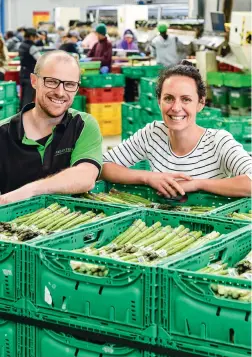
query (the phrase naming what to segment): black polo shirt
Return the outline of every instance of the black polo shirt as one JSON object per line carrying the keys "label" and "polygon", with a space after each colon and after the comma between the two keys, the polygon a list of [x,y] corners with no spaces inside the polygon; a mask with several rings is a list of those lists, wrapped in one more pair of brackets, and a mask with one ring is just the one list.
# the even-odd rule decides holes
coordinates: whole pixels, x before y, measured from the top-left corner
{"label": "black polo shirt", "polygon": [[31,103],[24,107],[22,111],[16,115],[0,122],[0,192],[3,194],[14,190],[26,184],[59,172],[60,171],[83,162],[88,162],[94,164],[100,171],[102,163],[102,139],[98,123],[90,114],[78,111],[70,108],[65,114],[60,124],[55,126],[51,135],[47,138],[46,142],[42,140],[35,141],[26,137],[24,130],[22,116],[24,112],[34,108],[35,104]]}

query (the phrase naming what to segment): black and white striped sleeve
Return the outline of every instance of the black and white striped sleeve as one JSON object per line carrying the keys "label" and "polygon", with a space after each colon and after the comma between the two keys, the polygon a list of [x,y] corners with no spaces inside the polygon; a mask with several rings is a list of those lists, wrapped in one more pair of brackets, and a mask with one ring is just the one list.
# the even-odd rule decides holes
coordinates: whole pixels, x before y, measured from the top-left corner
{"label": "black and white striped sleeve", "polygon": [[232,176],[237,176],[245,174],[252,174],[252,157],[246,152],[241,144],[236,141],[230,133],[224,130],[220,130],[216,136],[217,140],[220,140],[221,144],[220,146],[221,148],[220,153],[223,164],[226,171]]}
{"label": "black and white striped sleeve", "polygon": [[147,148],[148,144],[146,140],[146,133],[150,132],[153,125],[148,123],[144,128],[139,130],[133,135],[114,148],[110,150],[103,155],[103,163],[115,163],[123,166],[128,167],[132,166],[141,161],[147,159]]}

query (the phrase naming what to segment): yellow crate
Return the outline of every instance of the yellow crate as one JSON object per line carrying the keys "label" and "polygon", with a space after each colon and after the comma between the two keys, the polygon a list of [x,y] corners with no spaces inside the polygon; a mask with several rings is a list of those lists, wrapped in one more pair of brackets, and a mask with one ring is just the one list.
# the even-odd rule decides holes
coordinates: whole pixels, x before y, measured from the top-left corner
{"label": "yellow crate", "polygon": [[106,103],[98,104],[94,103],[96,104],[87,104],[87,112],[91,114],[98,122],[100,126],[101,132],[103,136],[120,135],[121,133],[121,103]]}

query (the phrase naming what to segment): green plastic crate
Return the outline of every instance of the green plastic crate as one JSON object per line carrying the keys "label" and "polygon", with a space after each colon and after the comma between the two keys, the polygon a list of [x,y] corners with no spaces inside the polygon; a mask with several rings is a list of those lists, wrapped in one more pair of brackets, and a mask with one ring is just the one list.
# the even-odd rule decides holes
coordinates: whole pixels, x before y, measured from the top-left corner
{"label": "green plastic crate", "polygon": [[23,348],[24,348],[23,339],[25,336],[25,327],[22,325],[18,323],[0,318],[0,348],[1,356],[4,357],[11,357],[18,356],[22,357],[25,356]]}
{"label": "green plastic crate", "polygon": [[15,99],[17,96],[16,82],[9,81],[9,82],[0,81],[0,102],[4,101],[5,102],[12,101],[14,97]]}
{"label": "green plastic crate", "polygon": [[[121,191],[129,193],[140,196],[154,202],[166,204],[173,206],[212,206],[217,208],[212,211],[204,215],[211,215],[215,216],[216,212],[220,212],[229,204],[233,202],[238,202],[242,199],[232,197],[228,197],[202,192],[189,193],[187,196],[188,198],[186,202],[181,202],[173,200],[170,200],[164,197],[158,195],[155,190],[150,187],[142,185],[131,185],[113,184],[109,182],[102,181],[98,181],[95,186],[95,187],[91,192],[97,193],[102,192],[108,193],[111,189],[111,188],[115,188]],[[144,168],[142,165],[140,169],[151,170],[149,165],[148,161],[143,161],[138,164],[145,165],[148,163],[148,168]]]}
{"label": "green plastic crate", "polygon": [[[22,294],[22,260],[21,245],[19,244],[11,243],[6,241],[0,240],[0,303],[3,304],[13,305],[21,298]],[[1,337],[0,339],[0,347],[1,345]]]}
{"label": "green plastic crate", "polygon": [[140,83],[140,89],[141,93],[149,93],[153,95],[153,97],[156,96],[156,88],[157,80],[152,78],[141,78]]}
{"label": "green plastic crate", "polygon": [[251,74],[244,74],[228,72],[226,72],[223,74],[224,80],[224,85],[230,87],[238,88],[247,87],[251,87]]}
{"label": "green plastic crate", "polygon": [[213,86],[223,86],[224,82],[223,72],[207,72],[207,81],[208,85]]}
{"label": "green plastic crate", "polygon": [[[108,216],[96,222],[110,219],[112,215],[113,216],[118,214],[120,216],[130,209],[124,205],[105,204],[100,202],[96,202],[74,198],[68,196],[46,195],[41,196],[37,196],[30,199],[25,200],[10,204],[0,206],[0,221],[10,221],[18,217],[35,211],[41,208],[45,208],[52,204],[56,202],[62,206],[66,206],[72,211],[80,211],[84,213],[92,209],[95,212],[103,212]],[[31,244],[35,241],[39,240],[41,238],[39,237],[28,241],[24,244]],[[90,224],[96,224],[95,222]],[[75,230],[76,228],[70,229]],[[50,237],[54,236],[52,234]]]}
{"label": "green plastic crate", "polygon": [[135,79],[139,79],[143,77],[144,75],[144,73],[143,66],[124,66],[126,67],[122,67],[122,73],[126,76],[124,77]]}
{"label": "green plastic crate", "polygon": [[8,118],[15,115],[17,112],[17,100],[15,100],[11,102],[6,102],[4,106],[5,112],[5,117]]}
{"label": "green plastic crate", "polygon": [[230,88],[229,91],[228,96],[229,94],[229,105],[233,108],[243,108],[247,107],[247,108],[251,106],[251,101],[250,94],[251,88]]}
{"label": "green plastic crate", "polygon": [[160,110],[157,98],[151,94],[147,93],[141,93],[140,99],[140,103],[141,107],[149,110],[154,113],[160,113]]}
{"label": "green plastic crate", "polygon": [[208,119],[222,117],[222,113],[221,109],[217,108],[205,107],[198,113],[197,114],[197,119],[200,118],[210,118]]}
{"label": "green plastic crate", "polygon": [[140,170],[152,171],[151,170],[150,165],[148,160],[144,160],[139,162],[133,166],[131,166],[131,169]]}
{"label": "green plastic crate", "polygon": [[85,76],[81,76],[81,87],[92,88],[96,88],[115,87],[124,87],[125,85],[125,78],[123,74],[98,74],[100,75]]}
{"label": "green plastic crate", "polygon": [[[216,215],[223,218],[224,217],[228,220],[237,220],[227,216],[229,215],[229,214],[234,212],[241,213],[248,213],[251,209],[252,211],[252,203],[251,198],[245,198],[243,199],[236,201],[238,202],[233,202],[225,206],[219,212],[217,209],[216,214]],[[252,220],[247,219],[247,221],[252,223]]]}
{"label": "green plastic crate", "polygon": [[[61,325],[67,326],[74,325],[76,328],[86,330],[90,329],[94,332],[123,337],[135,341],[144,342],[155,345],[157,334],[156,328],[158,287],[157,282],[157,270],[154,266],[150,267],[120,261],[101,256],[92,256],[71,251],[82,247],[86,244],[98,241],[100,246],[110,243],[113,239],[132,225],[135,220],[142,219],[149,226],[158,221],[164,225],[178,226],[182,224],[191,229],[202,230],[205,234],[215,230],[225,235],[227,240],[230,233],[242,227],[242,223],[234,222],[227,223],[223,220],[206,217],[193,217],[188,215],[170,214],[151,210],[141,209],[127,213],[123,216],[118,215],[115,219],[102,222],[98,225],[89,225],[71,232],[55,236],[51,239],[43,239],[25,247],[28,264],[27,270],[34,272],[27,281],[29,287],[26,291],[31,305],[30,313],[32,318],[48,321],[60,321]],[[103,265],[110,271],[106,277],[96,277],[73,272],[70,266],[71,260]],[[182,260],[185,254],[180,253]]]}
{"label": "green plastic crate", "polygon": [[212,102],[215,107],[218,107],[227,105],[229,102],[228,88],[226,87],[211,87],[212,97]]}
{"label": "green plastic crate", "polygon": [[109,344],[109,343],[104,344],[97,342],[88,341],[83,341],[69,334],[59,333],[46,329],[31,327],[30,339],[31,343],[31,347],[27,346],[27,352],[29,347],[29,357],[48,357],[52,356],[59,357],[73,357],[77,356],[90,357],[108,357],[112,356],[117,357],[156,357],[156,354],[150,352],[146,352],[128,347],[123,347],[122,342],[118,339],[118,345]]}
{"label": "green plastic crate", "polygon": [[237,139],[242,138],[243,136],[244,129],[244,125],[242,119],[238,117],[222,117],[224,118],[215,119],[215,120],[217,124],[216,128],[221,129],[227,130],[229,132]]}
{"label": "green plastic crate", "polygon": [[245,141],[239,140],[239,141],[243,146],[244,150],[246,150],[251,156],[252,152],[252,143],[251,138],[249,141]]}
{"label": "green plastic crate", "polygon": [[152,110],[143,108],[141,113],[141,117],[142,125],[144,126],[148,124],[148,123],[152,123],[154,121],[161,121],[163,120],[162,115],[159,109],[159,112],[152,112]]}
{"label": "green plastic crate", "polygon": [[74,98],[73,102],[71,106],[71,108],[75,109],[79,111],[84,112],[86,111],[86,96],[76,95]]}
{"label": "green plastic crate", "polygon": [[165,67],[161,65],[154,65],[150,66],[145,66],[143,67],[144,77],[152,77],[150,78],[158,77],[160,73]]}
{"label": "green plastic crate", "polygon": [[160,278],[159,283],[161,290],[159,304],[159,315],[158,344],[165,346],[175,345],[180,349],[187,352],[191,350],[197,351],[198,355],[228,357],[249,356],[251,351],[251,307],[249,303],[217,297],[211,289],[211,284],[218,284],[241,288],[251,289],[251,284],[249,280],[199,273],[195,272],[210,263],[220,261],[227,262],[229,266],[233,266],[251,251],[250,225],[236,232],[231,239],[220,242],[211,247],[203,249],[199,252],[189,255],[182,260],[169,265],[168,269],[160,270]]}
{"label": "green plastic crate", "polygon": [[139,129],[143,127],[143,125],[141,119],[142,114],[142,110],[138,102],[133,102],[135,103],[122,103],[122,132],[134,133]]}
{"label": "green plastic crate", "polygon": [[0,120],[2,120],[6,119],[5,116],[5,110],[4,106],[0,106]]}

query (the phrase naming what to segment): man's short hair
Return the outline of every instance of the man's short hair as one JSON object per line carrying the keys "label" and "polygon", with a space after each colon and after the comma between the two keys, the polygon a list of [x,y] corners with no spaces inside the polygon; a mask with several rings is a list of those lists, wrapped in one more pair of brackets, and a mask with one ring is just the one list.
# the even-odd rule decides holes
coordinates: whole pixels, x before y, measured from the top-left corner
{"label": "man's short hair", "polygon": [[53,57],[57,58],[58,61],[62,61],[76,63],[77,66],[80,72],[80,67],[78,61],[70,54],[64,51],[60,50],[54,50],[45,53],[38,59],[34,69],[34,74],[40,74],[43,67],[45,63],[48,58]]}

